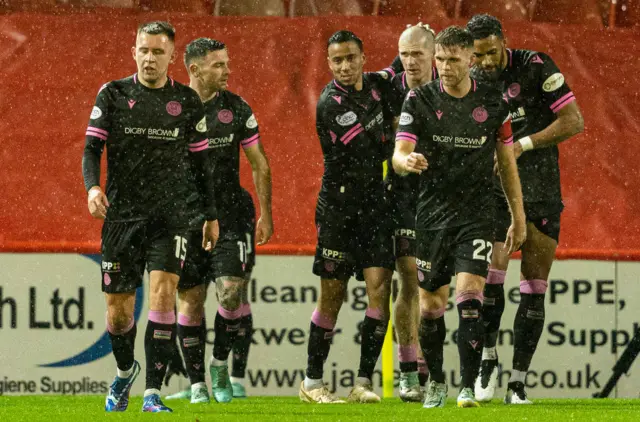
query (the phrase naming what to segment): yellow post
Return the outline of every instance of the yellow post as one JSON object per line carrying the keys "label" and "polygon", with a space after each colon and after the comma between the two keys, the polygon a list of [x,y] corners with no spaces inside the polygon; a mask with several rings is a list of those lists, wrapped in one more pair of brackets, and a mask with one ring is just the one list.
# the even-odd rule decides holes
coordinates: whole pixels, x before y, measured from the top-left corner
{"label": "yellow post", "polygon": [[[392,314],[393,306],[393,297],[390,298],[389,308],[390,318],[381,354],[382,362],[383,398],[392,398],[394,394],[394,364],[393,341],[393,312]],[[387,161],[383,161],[383,177],[385,179],[389,170]]]}

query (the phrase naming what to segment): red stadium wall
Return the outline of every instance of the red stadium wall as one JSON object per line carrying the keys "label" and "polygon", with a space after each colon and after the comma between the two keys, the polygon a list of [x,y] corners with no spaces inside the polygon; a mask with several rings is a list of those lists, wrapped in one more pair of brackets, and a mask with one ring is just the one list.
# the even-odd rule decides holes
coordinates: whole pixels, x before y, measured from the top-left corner
{"label": "red stadium wall", "polygon": [[[180,59],[185,43],[198,36],[216,37],[228,43],[233,74],[229,88],[240,94],[252,105],[261,127],[263,143],[271,161],[273,176],[275,234],[270,245],[262,249],[262,253],[310,253],[315,242],[314,207],[322,170],[322,157],[315,131],[315,105],[320,89],[331,79],[325,59],[325,42],[332,32],[345,27],[358,33],[365,42],[368,70],[382,69],[395,57],[397,37],[409,19],[368,17],[318,19],[220,18],[193,16],[87,14],[63,16],[16,14],[0,16],[0,191],[0,252],[35,251],[97,252],[101,223],[88,216],[81,175],[81,160],[86,124],[97,91],[104,82],[136,72],[130,51],[138,22],[159,18],[170,19],[178,31],[177,51],[179,55],[170,72],[178,81],[188,80]],[[581,26],[510,23],[505,24],[510,46],[541,50],[550,54],[567,76],[585,116],[585,133],[561,145],[561,162],[565,203],[559,256],[565,258],[640,259],[640,219],[635,217],[640,207],[640,177],[636,144],[640,134],[640,81],[636,75],[636,58],[640,56],[640,32],[628,30],[601,30]],[[243,161],[242,173],[246,186],[251,186],[249,166]],[[452,22],[438,21],[431,24],[439,30]]]}

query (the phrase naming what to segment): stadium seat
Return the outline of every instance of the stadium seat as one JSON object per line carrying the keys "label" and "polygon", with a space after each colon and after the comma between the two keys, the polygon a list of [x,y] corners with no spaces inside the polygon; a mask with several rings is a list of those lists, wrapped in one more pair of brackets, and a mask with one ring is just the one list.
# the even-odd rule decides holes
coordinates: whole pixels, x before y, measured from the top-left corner
{"label": "stadium seat", "polygon": [[434,24],[433,20],[438,19],[447,19],[447,14],[445,8],[440,0],[397,0],[391,1],[382,2],[379,13],[379,15],[386,16],[404,16],[415,17],[419,19],[424,19],[427,23]]}
{"label": "stadium seat", "polygon": [[251,16],[277,16],[282,17],[286,16],[286,9],[282,0],[215,0],[214,15],[217,16],[236,16],[240,15]]}
{"label": "stadium seat", "polygon": [[564,24],[579,24],[602,28],[604,26],[598,2],[598,0],[583,0],[579,1],[571,0],[535,0],[536,2],[532,18],[533,21],[542,22],[550,22]]}
{"label": "stadium seat", "polygon": [[298,16],[342,15],[349,15],[347,16],[363,15],[363,10],[360,4],[357,0],[290,0],[289,9],[289,16],[293,17]]}
{"label": "stadium seat", "polygon": [[[458,0],[457,12],[459,13],[459,17],[469,18],[474,15],[479,14],[486,13],[494,16],[503,22],[529,20],[529,12],[528,8],[530,4],[530,0],[495,0],[489,2],[485,0]],[[454,15],[456,10],[454,6]]]}
{"label": "stadium seat", "polygon": [[212,15],[213,7],[211,0],[137,0],[142,11],[155,12],[169,12],[188,13],[202,15]]}

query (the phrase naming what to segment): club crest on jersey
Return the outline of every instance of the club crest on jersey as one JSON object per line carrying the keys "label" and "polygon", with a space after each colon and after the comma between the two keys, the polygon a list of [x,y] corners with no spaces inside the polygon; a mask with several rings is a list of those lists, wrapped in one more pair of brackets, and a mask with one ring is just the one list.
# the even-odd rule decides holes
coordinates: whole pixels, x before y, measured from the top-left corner
{"label": "club crest on jersey", "polygon": [[221,123],[226,124],[231,123],[233,120],[233,113],[232,111],[227,109],[223,109],[218,112],[218,119]]}
{"label": "club crest on jersey", "polygon": [[473,110],[472,115],[475,121],[479,123],[481,123],[485,122],[488,118],[488,113],[487,111],[484,107],[481,106],[477,107]]}
{"label": "club crest on jersey", "polygon": [[508,88],[507,92],[509,97],[512,98],[516,98],[520,93],[521,92],[521,88],[519,84],[517,83],[512,83]]}
{"label": "club crest on jersey", "polygon": [[372,93],[372,96],[375,101],[380,101],[380,95],[378,91],[374,89],[373,89],[371,93]]}
{"label": "club crest on jersey", "polygon": [[167,113],[173,116],[178,116],[180,115],[182,111],[182,107],[180,103],[176,101],[171,101],[167,103],[166,108]]}
{"label": "club crest on jersey", "polygon": [[543,85],[543,90],[546,92],[552,92],[560,88],[564,83],[565,78],[562,73],[554,73],[546,79]]}
{"label": "club crest on jersey", "polygon": [[357,116],[353,111],[349,111],[349,112],[343,114],[336,117],[336,121],[339,125],[343,126],[347,126],[352,124],[356,122],[357,118]]}

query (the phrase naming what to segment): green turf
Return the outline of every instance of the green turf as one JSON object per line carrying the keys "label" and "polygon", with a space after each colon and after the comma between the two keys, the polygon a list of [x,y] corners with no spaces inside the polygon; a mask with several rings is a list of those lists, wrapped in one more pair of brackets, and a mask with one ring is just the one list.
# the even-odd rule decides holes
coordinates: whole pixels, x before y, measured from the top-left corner
{"label": "green turf", "polygon": [[282,422],[293,421],[297,422],[323,420],[334,422],[364,420],[371,422],[406,421],[462,421],[473,422],[488,421],[492,422],[509,421],[543,421],[547,422],[562,421],[640,421],[640,400],[587,399],[563,400],[537,400],[534,406],[507,407],[496,400],[477,409],[457,409],[454,401],[450,400],[444,409],[425,410],[418,404],[405,404],[396,399],[385,400],[380,405],[312,405],[300,403],[297,398],[285,397],[257,397],[241,400],[235,400],[229,404],[191,405],[185,401],[166,401],[174,410],[174,414],[142,414],[140,410],[142,401],[140,397],[132,398],[128,412],[117,414],[106,414],[103,410],[104,396],[67,397],[63,396],[30,396],[26,397],[0,397],[0,421],[73,421],[92,422],[106,419],[116,421],[141,420],[208,421],[240,421],[251,422],[274,421]]}

